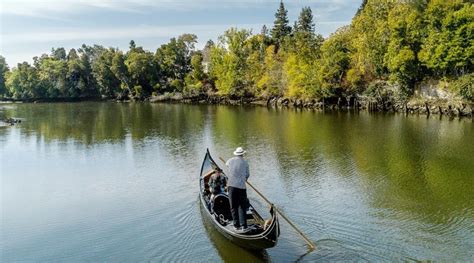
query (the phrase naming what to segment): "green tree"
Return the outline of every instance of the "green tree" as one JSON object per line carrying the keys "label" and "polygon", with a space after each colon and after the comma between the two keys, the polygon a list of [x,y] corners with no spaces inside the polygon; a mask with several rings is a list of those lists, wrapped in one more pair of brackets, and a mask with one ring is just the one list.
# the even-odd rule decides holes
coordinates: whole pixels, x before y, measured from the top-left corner
{"label": "green tree", "polygon": [[308,32],[309,33],[314,33],[315,29],[315,25],[313,22],[313,18],[312,11],[310,7],[303,7],[301,11],[297,22],[296,31]]}
{"label": "green tree", "polygon": [[464,75],[460,77],[452,83],[450,83],[450,89],[469,101],[474,102],[474,73],[470,73]]}
{"label": "green tree", "polygon": [[4,97],[8,95],[7,93],[7,89],[5,83],[6,75],[8,71],[9,73],[9,68],[4,57],[0,55],[0,97]]}
{"label": "green tree", "polygon": [[66,61],[67,57],[66,56],[66,50],[62,47],[58,48],[52,48],[51,55],[54,59],[59,60]]}
{"label": "green tree", "polygon": [[38,97],[42,97],[38,74],[37,69],[26,62],[18,64],[16,68],[13,68],[11,72],[7,75],[6,84],[7,88],[14,99],[29,99]]}
{"label": "green tree", "polygon": [[41,92],[35,92],[33,97],[61,98],[69,97],[68,83],[67,78],[68,68],[67,61],[59,58],[53,52],[51,56],[43,55],[39,58],[35,60],[35,67],[38,71],[38,75],[41,88]]}
{"label": "green tree", "polygon": [[185,82],[186,86],[185,88],[185,92],[188,93],[195,95],[202,93],[203,85],[204,80],[205,82],[206,74],[204,73],[203,64],[203,56],[201,52],[197,52],[192,56],[191,61],[191,65],[192,69],[185,78]]}
{"label": "green tree", "polygon": [[216,87],[220,95],[242,96],[247,93],[247,81],[245,78],[247,67],[246,61],[249,53],[246,43],[251,34],[250,30],[231,28],[219,37],[219,44],[212,49],[211,54],[211,75],[215,80]]}
{"label": "green tree", "polygon": [[129,48],[130,50],[134,50],[136,48],[136,44],[134,40],[131,40],[129,43]]}
{"label": "green tree", "polygon": [[68,97],[78,97],[81,91],[79,85],[80,85],[81,77],[81,66],[80,59],[75,49],[71,49],[68,54],[67,57],[67,84],[68,85],[67,92]]}
{"label": "green tree", "polygon": [[471,3],[465,3],[461,1],[446,1],[434,0],[429,2],[425,14],[424,20],[428,22],[427,28],[428,32],[426,39],[423,41],[422,48],[418,55],[421,62],[437,76],[455,75],[457,76],[473,70],[474,58],[474,5]]}
{"label": "green tree", "polygon": [[192,71],[190,72],[194,79],[202,81],[205,77],[205,74],[203,68],[202,61],[203,63],[203,56],[201,52],[196,52],[192,57],[191,59],[191,63]]}
{"label": "green tree", "polygon": [[192,55],[195,50],[195,45],[197,42],[197,37],[192,34],[183,34],[177,38],[172,38],[169,43],[165,44],[158,48],[155,54],[155,58],[157,62],[161,67],[162,74],[164,75],[164,81],[163,85],[167,87],[167,90],[175,90],[182,91],[185,76],[192,70],[191,59]]}
{"label": "green tree", "polygon": [[142,98],[142,97],[150,94],[153,86],[154,77],[154,73],[153,58],[151,53],[133,51],[128,53],[125,62],[129,74],[134,87],[141,86],[140,93],[131,94],[138,98]]}
{"label": "green tree", "polygon": [[266,54],[266,50],[269,42],[268,40],[268,36],[262,33],[255,35],[251,36],[246,40],[245,47],[247,53],[246,62],[246,67],[244,76],[247,87],[246,92],[250,95],[257,95],[258,83],[264,73],[265,67],[264,62]]}
{"label": "green tree", "polygon": [[346,79],[346,75],[350,65],[350,27],[342,27],[329,37],[323,44],[321,48],[321,53],[320,68],[318,74],[320,81],[320,89],[312,91],[314,95],[324,96],[345,93],[349,93],[353,92],[347,84],[345,80]]}
{"label": "green tree", "polygon": [[80,54],[86,54],[89,61],[92,64],[100,57],[102,53],[106,51],[107,49],[100,45],[86,46],[88,45],[83,44],[78,50]]}
{"label": "green tree", "polygon": [[385,55],[385,61],[390,72],[390,78],[401,85],[403,92],[408,95],[413,93],[414,84],[417,81],[422,70],[421,65],[416,55],[420,51],[424,25],[420,12],[411,4],[400,4],[395,6],[389,13],[388,18],[388,25],[391,33],[387,52]]}
{"label": "green tree", "polygon": [[80,49],[81,54],[80,59],[80,77],[79,88],[81,97],[94,97],[98,95],[98,91],[97,87],[96,82],[93,76],[92,63],[91,58],[88,52],[84,50]]}
{"label": "green tree", "polygon": [[377,78],[383,78],[387,75],[388,71],[384,58],[387,51],[390,37],[390,31],[387,20],[388,14],[391,9],[396,3],[392,1],[384,1],[368,0],[360,13],[353,20],[351,25],[352,29],[351,47],[355,48],[351,58],[353,71],[352,76],[363,76],[366,82],[370,81]]}
{"label": "green tree", "polygon": [[155,62],[154,55],[150,52],[144,51],[142,47],[135,47],[130,49],[127,55],[125,62],[131,81],[132,85],[130,85],[134,87],[131,94],[134,98],[141,99],[147,96],[151,95],[153,88],[157,82],[159,76],[158,67]]}
{"label": "green tree", "polygon": [[355,15],[356,16],[357,16],[362,12],[366,5],[368,1],[369,0],[362,0],[362,2]]}
{"label": "green tree", "polygon": [[125,64],[125,58],[124,54],[120,51],[114,53],[114,55],[112,59],[111,71],[115,76],[116,78],[120,80],[121,84],[120,85],[122,91],[121,93],[121,97],[125,97],[131,94],[132,89],[131,85],[131,78],[126,65]]}
{"label": "green tree", "polygon": [[[112,69],[113,60],[117,51],[116,49],[110,48],[102,53],[92,66],[93,75],[97,82],[100,94],[103,96],[111,98],[120,96],[120,92],[121,82],[119,78],[115,75]],[[125,65],[122,66],[125,67]]]}
{"label": "green tree", "polygon": [[321,53],[320,48],[324,40],[322,36],[314,33],[314,26],[312,12],[309,7],[305,7],[301,11],[297,22],[295,22],[295,29],[291,38],[286,38],[284,51],[287,50],[286,60],[284,64],[284,71],[287,82],[287,89],[284,93],[288,96],[298,98],[320,97],[320,85],[318,77],[318,73]]}
{"label": "green tree", "polygon": [[318,92],[320,85],[318,78],[318,65],[317,61],[309,61],[305,59],[300,58],[298,55],[290,53],[287,58],[284,64],[284,70],[287,81],[287,89],[285,93],[286,96],[294,98],[309,98],[313,97],[318,96]]}
{"label": "green tree", "polygon": [[315,60],[319,58],[320,52],[320,48],[324,40],[320,34],[315,34],[314,29],[315,26],[313,22],[312,10],[308,7],[304,7],[301,11],[297,22],[295,22],[295,30],[293,34],[292,38],[287,39],[285,43],[285,49],[290,53],[296,54],[299,59],[305,60],[306,63],[311,63]]}
{"label": "green tree", "polygon": [[281,0],[279,7],[279,8],[275,14],[275,19],[273,27],[271,31],[272,38],[278,45],[282,43],[286,36],[289,36],[291,32],[291,27],[289,26],[289,22],[287,14],[287,10],[286,10],[282,1]]}
{"label": "green tree", "polygon": [[283,79],[283,63],[282,52],[275,52],[276,47],[273,45],[271,45],[266,48],[263,66],[263,73],[258,80],[256,90],[256,94],[263,97],[268,98],[272,96],[280,96],[284,94],[285,85]]}

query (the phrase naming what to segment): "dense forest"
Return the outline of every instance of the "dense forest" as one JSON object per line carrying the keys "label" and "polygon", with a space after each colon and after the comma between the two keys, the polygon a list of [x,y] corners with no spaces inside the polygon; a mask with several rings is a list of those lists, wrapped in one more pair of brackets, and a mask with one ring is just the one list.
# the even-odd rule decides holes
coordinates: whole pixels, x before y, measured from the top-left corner
{"label": "dense forest", "polygon": [[163,94],[182,94],[186,96],[201,96],[214,95],[235,98],[247,97],[264,99],[278,96],[288,98],[315,99],[387,93],[400,98],[411,98],[417,84],[425,80],[442,80],[450,91],[470,101],[474,101],[474,6],[470,1],[454,0],[364,0],[354,17],[351,24],[340,28],[326,39],[317,33],[318,26],[309,7],[303,7],[297,20],[291,25],[283,1],[279,5],[272,28],[264,26],[258,34],[246,29],[230,28],[219,37],[217,43],[209,40],[202,50],[196,50],[197,37],[192,34],[184,34],[160,46],[154,53],[143,49],[132,40],[127,52],[98,45],[81,47],[67,51],[63,48],[53,48],[50,54],[44,54],[33,58],[33,65],[23,62],[10,69],[6,63],[4,57],[0,56],[0,98],[24,100],[74,98],[82,99],[97,98],[130,99],[140,100]]}

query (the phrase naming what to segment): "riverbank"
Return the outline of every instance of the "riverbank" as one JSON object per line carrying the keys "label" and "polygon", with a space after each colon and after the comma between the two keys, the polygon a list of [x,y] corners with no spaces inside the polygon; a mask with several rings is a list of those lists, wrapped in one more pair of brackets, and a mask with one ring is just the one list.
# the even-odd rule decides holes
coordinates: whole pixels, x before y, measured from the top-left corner
{"label": "riverbank", "polygon": [[119,100],[107,98],[55,99],[15,100],[3,100],[0,103],[49,103],[72,102],[103,101],[128,102],[172,103],[193,104],[224,105],[256,105],[277,108],[289,108],[315,110],[351,110],[375,112],[387,112],[411,114],[434,115],[444,115],[449,117],[470,118],[474,118],[474,103],[457,99],[439,99],[416,97],[404,101],[391,97],[358,96],[325,98],[320,100],[312,99],[296,99],[281,97],[262,98],[248,97],[234,98],[215,95],[206,95],[186,96],[180,93],[174,93],[158,96],[154,96],[140,100]]}
{"label": "riverbank", "polygon": [[430,99],[415,97],[409,100],[403,101],[390,97],[382,97],[360,96],[324,98],[319,100],[313,99],[309,100],[285,98],[286,97],[258,98],[251,97],[233,98],[212,95],[208,96],[203,95],[197,96],[183,96],[180,93],[152,97],[148,100],[152,103],[174,103],[197,104],[243,105],[258,105],[277,108],[289,108],[319,110],[363,110],[373,112],[391,112],[411,114],[438,115],[445,115],[451,117],[463,117],[474,118],[474,104],[469,102],[460,100],[438,99]]}
{"label": "riverbank", "polygon": [[363,93],[348,95],[342,95],[318,99],[297,99],[285,97],[276,97],[265,98],[247,97],[235,98],[219,96],[216,94],[192,96],[186,96],[180,93],[169,94],[151,97],[149,100],[155,102],[188,103],[201,104],[215,104],[234,105],[251,104],[272,107],[305,109],[318,110],[363,110],[373,112],[392,112],[409,114],[440,115],[445,115],[451,117],[463,117],[474,118],[474,102],[465,99],[452,90],[447,82],[439,80],[426,80],[418,83],[414,89],[414,93],[411,97],[407,97],[401,90],[400,86],[383,80],[379,80],[371,83]]}
{"label": "riverbank", "polygon": [[436,80],[428,80],[418,83],[415,88],[414,93],[410,98],[403,94],[399,86],[386,81],[379,80],[370,84],[363,93],[348,95],[341,95],[317,99],[298,99],[281,96],[265,97],[245,96],[239,97],[223,96],[214,91],[193,95],[177,92],[168,93],[147,97],[123,97],[119,98],[95,97],[60,98],[40,98],[20,100],[0,99],[0,103],[21,103],[25,102],[32,103],[77,102],[94,101],[137,102],[195,104],[224,105],[257,105],[276,108],[289,108],[315,110],[350,110],[376,112],[386,112],[429,115],[444,115],[449,117],[474,118],[474,102],[465,99],[452,90],[447,82]]}
{"label": "riverbank", "polygon": [[71,98],[67,97],[51,98],[40,98],[22,99],[4,98],[0,98],[0,103],[46,103],[67,102],[76,102],[97,101],[99,102],[104,101],[110,101],[114,100],[110,98],[95,97],[91,96],[93,97],[79,97]]}

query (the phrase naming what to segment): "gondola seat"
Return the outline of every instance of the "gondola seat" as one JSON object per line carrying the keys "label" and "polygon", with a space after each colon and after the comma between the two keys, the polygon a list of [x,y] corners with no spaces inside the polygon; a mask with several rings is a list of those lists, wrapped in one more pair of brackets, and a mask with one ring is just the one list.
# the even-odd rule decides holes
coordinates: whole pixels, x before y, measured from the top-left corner
{"label": "gondola seat", "polygon": [[228,196],[225,194],[221,193],[214,196],[211,201],[212,205],[212,210],[215,214],[217,218],[222,225],[227,225],[227,223],[232,221],[232,217],[231,213],[230,202]]}

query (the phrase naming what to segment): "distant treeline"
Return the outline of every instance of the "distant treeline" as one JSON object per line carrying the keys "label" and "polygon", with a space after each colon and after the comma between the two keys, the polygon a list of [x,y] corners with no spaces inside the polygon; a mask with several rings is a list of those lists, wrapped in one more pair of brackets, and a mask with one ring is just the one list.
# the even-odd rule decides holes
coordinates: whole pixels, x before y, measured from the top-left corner
{"label": "distant treeline", "polygon": [[342,27],[326,39],[319,34],[310,7],[303,7],[297,21],[291,26],[283,2],[278,8],[272,28],[263,27],[260,33],[254,35],[250,30],[230,28],[215,43],[209,40],[203,50],[196,50],[197,37],[192,34],[184,34],[159,47],[154,53],[137,46],[132,39],[128,52],[124,52],[116,48],[107,48],[98,45],[81,47],[67,51],[63,48],[53,48],[51,54],[44,54],[33,58],[33,65],[24,62],[11,69],[6,64],[4,58],[0,56],[0,97],[24,100],[66,98],[95,98],[142,99],[155,95],[178,92],[188,96],[217,95],[232,97],[256,97],[267,98],[278,96],[303,99],[348,96],[359,94],[384,93],[386,86],[378,85],[381,81],[397,87],[399,97],[410,98],[417,83],[427,79],[446,80],[451,90],[469,100],[474,101],[474,6],[470,1],[454,0],[364,0],[350,25]]}

